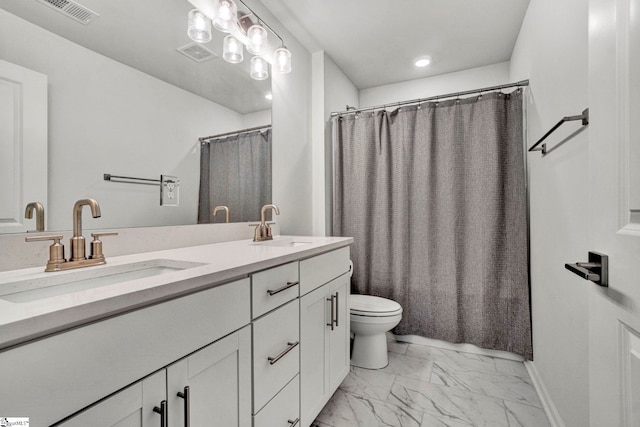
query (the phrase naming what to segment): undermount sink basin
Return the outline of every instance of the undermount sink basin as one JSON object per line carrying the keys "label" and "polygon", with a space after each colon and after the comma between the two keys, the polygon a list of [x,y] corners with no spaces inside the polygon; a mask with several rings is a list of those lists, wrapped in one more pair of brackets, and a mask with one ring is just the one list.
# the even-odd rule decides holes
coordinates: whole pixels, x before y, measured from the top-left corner
{"label": "undermount sink basin", "polygon": [[296,247],[308,245],[312,243],[307,241],[300,241],[288,239],[275,239],[277,240],[272,240],[260,242],[252,243],[255,245],[269,246],[282,247]]}
{"label": "undermount sink basin", "polygon": [[25,303],[42,299],[115,284],[174,272],[204,265],[200,263],[165,259],[158,259],[127,264],[110,266],[99,268],[84,268],[63,273],[47,273],[47,275],[34,278],[24,278],[10,282],[0,283],[0,299],[15,303]]}

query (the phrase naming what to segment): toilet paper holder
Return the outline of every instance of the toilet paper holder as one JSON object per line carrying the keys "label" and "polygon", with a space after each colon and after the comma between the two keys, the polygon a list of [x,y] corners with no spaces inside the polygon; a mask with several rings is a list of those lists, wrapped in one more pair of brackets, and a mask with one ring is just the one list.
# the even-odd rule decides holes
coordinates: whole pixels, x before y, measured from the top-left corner
{"label": "toilet paper holder", "polygon": [[573,264],[565,263],[565,268],[583,278],[583,279],[591,281],[603,287],[608,287],[608,256],[597,252],[589,251],[588,262],[577,262]]}

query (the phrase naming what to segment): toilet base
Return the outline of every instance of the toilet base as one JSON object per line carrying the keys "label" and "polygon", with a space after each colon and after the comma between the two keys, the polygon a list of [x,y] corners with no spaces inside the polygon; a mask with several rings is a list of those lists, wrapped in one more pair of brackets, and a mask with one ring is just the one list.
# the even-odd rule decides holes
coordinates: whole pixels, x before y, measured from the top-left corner
{"label": "toilet base", "polygon": [[365,335],[357,334],[354,335],[351,358],[351,365],[357,367],[369,369],[380,369],[386,367],[388,363],[386,332],[376,334],[369,334]]}

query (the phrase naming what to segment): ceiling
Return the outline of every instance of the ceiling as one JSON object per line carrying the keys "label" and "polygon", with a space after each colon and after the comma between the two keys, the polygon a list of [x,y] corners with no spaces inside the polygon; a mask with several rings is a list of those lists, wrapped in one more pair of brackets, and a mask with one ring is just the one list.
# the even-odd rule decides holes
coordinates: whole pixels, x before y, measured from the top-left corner
{"label": "ceiling", "polygon": [[[245,60],[240,64],[230,64],[222,59],[222,40],[225,34],[213,30],[213,40],[203,45],[218,56],[203,62],[196,62],[180,53],[176,49],[194,43],[187,37],[187,13],[195,7],[186,0],[75,0],[78,4],[100,15],[87,25],[79,23],[37,0],[0,0],[0,8],[98,53],[130,66],[171,84],[208,99],[242,114],[271,109],[271,104],[264,96],[271,91],[271,80],[257,81],[249,77],[249,54],[245,52]],[[28,34],[15,36],[28,44]]]}
{"label": "ceiling", "polygon": [[[358,89],[362,89],[463,70],[510,60],[513,49],[530,0],[405,0],[401,1],[371,0],[262,0],[277,18],[312,52],[323,50],[351,80]],[[433,61],[427,68],[417,68],[413,64],[416,59],[427,55]]]}

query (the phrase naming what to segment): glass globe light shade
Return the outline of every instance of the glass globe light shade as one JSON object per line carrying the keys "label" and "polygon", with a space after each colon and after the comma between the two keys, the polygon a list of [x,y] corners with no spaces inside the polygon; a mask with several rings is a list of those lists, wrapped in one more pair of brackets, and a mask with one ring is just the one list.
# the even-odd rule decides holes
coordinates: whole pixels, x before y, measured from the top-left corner
{"label": "glass globe light shade", "polygon": [[239,63],[243,61],[243,45],[241,42],[231,35],[227,35],[223,41],[223,59],[230,63]]}
{"label": "glass globe light shade", "polygon": [[247,32],[247,51],[255,55],[261,55],[267,46],[268,33],[265,28],[258,24],[250,26]]}
{"label": "glass globe light shade", "polygon": [[291,53],[285,47],[277,48],[274,54],[274,70],[280,73],[291,73]]}
{"label": "glass globe light shade", "polygon": [[234,29],[237,24],[237,7],[233,0],[217,0],[214,4],[213,10],[214,8],[213,26],[220,31],[227,33]]}
{"label": "glass globe light shade", "polygon": [[250,77],[256,80],[264,80],[269,77],[268,70],[268,64],[263,58],[255,56],[251,58],[250,67]]}
{"label": "glass globe light shade", "polygon": [[197,9],[193,9],[188,14],[188,35],[190,39],[196,42],[203,43],[209,42],[212,38],[211,29],[211,21],[202,12]]}

